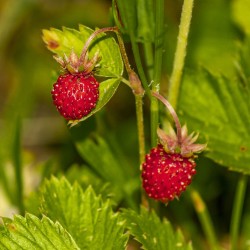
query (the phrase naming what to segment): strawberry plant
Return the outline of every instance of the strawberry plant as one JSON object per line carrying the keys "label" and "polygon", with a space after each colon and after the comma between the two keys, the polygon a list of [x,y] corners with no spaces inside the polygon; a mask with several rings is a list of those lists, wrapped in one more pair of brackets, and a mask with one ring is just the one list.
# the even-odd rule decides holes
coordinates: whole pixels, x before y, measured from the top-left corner
{"label": "strawberry plant", "polygon": [[[110,10],[110,23],[106,25],[96,24],[97,11],[93,25],[87,25],[87,19],[75,29],[61,21],[53,26],[50,21],[43,25],[41,47],[46,47],[45,56],[38,60],[39,66],[28,67],[31,80],[49,76],[43,85],[33,87],[25,82],[13,97],[9,97],[9,106],[5,111],[1,135],[4,146],[0,148],[0,175],[1,191],[9,202],[3,201],[11,212],[4,213],[0,204],[0,249],[115,249],[145,249],[149,250],[180,249],[244,250],[249,249],[250,214],[247,183],[250,172],[249,136],[250,106],[249,98],[250,66],[250,21],[246,11],[250,6],[245,0],[221,0],[208,3],[191,0],[176,2],[160,0],[113,0],[108,2]],[[54,136],[62,128],[66,136],[58,138],[50,149],[48,158],[35,166],[36,171],[27,169],[26,164],[34,161],[22,144],[26,115],[34,104],[32,96],[41,92],[50,100],[46,105],[54,116],[31,125],[28,130],[29,140],[39,134],[41,140],[45,140],[50,132]],[[17,4],[14,12],[8,12],[11,8],[2,8],[7,13],[2,20],[11,20],[11,15],[36,7],[27,2],[24,8]],[[29,178],[36,181],[29,193],[26,189]],[[44,133],[39,130],[46,120],[49,127]],[[0,42],[0,53],[6,44]],[[0,19],[0,34],[4,31]],[[48,67],[44,60],[49,54]],[[173,23],[173,12],[177,21]],[[59,26],[64,28],[49,28]]]}

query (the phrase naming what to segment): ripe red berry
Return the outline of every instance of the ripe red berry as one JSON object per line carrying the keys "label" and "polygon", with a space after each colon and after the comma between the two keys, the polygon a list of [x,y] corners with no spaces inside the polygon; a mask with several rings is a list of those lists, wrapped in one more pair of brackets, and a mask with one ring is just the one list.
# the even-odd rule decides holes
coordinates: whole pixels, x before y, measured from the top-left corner
{"label": "ripe red berry", "polygon": [[145,156],[145,161],[142,165],[142,175],[143,187],[148,195],[149,197],[166,203],[181,195],[182,192],[186,190],[187,186],[191,183],[192,177],[196,172],[195,168],[196,166],[194,159],[196,157],[195,153],[198,153],[205,149],[206,144],[197,144],[195,143],[198,138],[198,134],[192,133],[188,135],[187,125],[181,126],[179,119],[174,109],[167,100],[157,93],[153,92],[153,96],[159,99],[167,107],[173,118],[176,126],[176,132],[170,125],[168,129],[168,133],[159,128],[157,131],[159,142],[158,146],[152,149],[150,153]]}
{"label": "ripe red berry", "polygon": [[186,188],[191,182],[192,177],[196,172],[195,167],[196,165],[192,157],[187,158],[182,156],[180,153],[167,153],[160,143],[157,147],[151,149],[150,153],[146,155],[145,160],[142,166],[142,173],[143,187],[150,198],[156,199],[165,203],[172,200],[176,197],[179,197],[182,192],[186,190]]}
{"label": "ripe red berry", "polygon": [[88,115],[95,107],[98,100],[99,94],[99,84],[92,74],[87,74],[83,72],[73,74],[69,73],[59,76],[56,83],[54,83],[53,88],[51,92],[54,104],[57,108],[60,113],[65,119],[70,120],[78,120]]}

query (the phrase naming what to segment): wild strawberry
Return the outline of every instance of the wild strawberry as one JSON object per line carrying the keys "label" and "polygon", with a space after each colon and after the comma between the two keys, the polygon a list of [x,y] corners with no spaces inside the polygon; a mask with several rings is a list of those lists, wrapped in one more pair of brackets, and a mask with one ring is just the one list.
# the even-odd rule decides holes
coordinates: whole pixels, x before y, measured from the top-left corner
{"label": "wild strawberry", "polygon": [[194,133],[188,134],[186,125],[181,127],[177,115],[171,105],[161,96],[159,94],[153,93],[153,95],[162,101],[166,105],[174,119],[177,130],[177,134],[170,126],[168,135],[162,129],[158,129],[159,144],[155,148],[151,149],[150,153],[145,156],[145,161],[142,165],[142,177],[143,187],[150,198],[166,203],[181,195],[182,192],[185,191],[187,186],[191,183],[192,177],[196,172],[195,168],[196,164],[194,160],[195,156],[194,154],[202,151],[207,146],[204,144],[194,144],[198,137],[198,134],[194,135]]}
{"label": "wild strawberry", "polygon": [[60,76],[57,81],[53,86],[53,90],[51,91],[53,102],[62,116],[68,120],[78,120],[87,115],[91,112],[91,110],[95,108],[99,95],[99,84],[95,78],[90,74],[81,73],[73,74],[68,73]]}
{"label": "wild strawberry", "polygon": [[77,121],[86,116],[95,108],[98,100],[99,94],[99,84],[93,75],[92,71],[95,65],[98,60],[98,53],[90,60],[87,59],[86,51],[83,58],[82,54],[79,58],[73,51],[72,51],[68,58],[65,54],[64,58],[60,57],[55,57],[58,63],[63,67],[64,73],[58,77],[57,81],[54,83],[52,91],[51,91],[53,102],[57,109],[60,113],[65,119],[78,122]]}

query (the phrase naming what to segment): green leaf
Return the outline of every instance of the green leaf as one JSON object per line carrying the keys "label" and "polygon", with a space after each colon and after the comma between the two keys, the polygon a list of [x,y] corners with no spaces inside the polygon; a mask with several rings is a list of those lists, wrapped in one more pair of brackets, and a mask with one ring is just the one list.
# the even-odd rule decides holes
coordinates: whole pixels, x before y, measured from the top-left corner
{"label": "green leaf", "polygon": [[100,197],[96,196],[92,188],[90,186],[84,193],[78,184],[70,185],[67,180],[63,178],[59,180],[53,177],[50,181],[46,181],[42,191],[43,197],[43,202],[42,207],[46,214],[52,219],[60,222],[74,238],[81,249],[95,250],[100,249],[106,250],[111,249],[124,249],[127,241],[127,236],[124,235],[124,223],[119,216],[119,214],[112,211],[109,201],[103,202]]}
{"label": "green leaf", "polygon": [[[43,39],[46,44],[48,49],[57,55],[61,57],[68,56],[73,50],[79,57],[83,49],[85,43],[89,37],[89,36],[95,31],[85,26],[81,25],[79,27],[79,31],[72,29],[63,27],[62,31],[57,29],[52,28],[49,30],[43,30]],[[116,42],[114,38],[105,34],[99,34],[92,42],[89,48],[89,58],[91,58],[98,52],[101,59],[94,73],[98,76],[119,78],[123,73],[123,63],[118,44]]]}
{"label": "green leaf", "polygon": [[250,15],[249,17],[250,9],[250,1],[248,0],[236,0],[232,1],[232,12],[234,20],[242,29],[246,34],[250,34]]}
{"label": "green leaf", "polygon": [[[153,0],[137,0],[139,1],[129,0],[125,1],[121,0],[113,0],[113,10],[116,24],[120,29],[123,33],[129,34],[132,41],[135,37],[137,41],[144,42],[154,42],[154,26],[155,26],[154,7]],[[116,15],[116,7],[118,7],[119,15]],[[117,2],[117,5],[114,3]]]}
{"label": "green leaf", "polygon": [[136,7],[138,20],[137,34],[137,38],[139,41],[146,42],[154,42],[155,26],[154,7],[153,0],[138,0],[137,3],[137,9]]}
{"label": "green leaf", "polygon": [[76,145],[78,151],[83,158],[101,177],[107,181],[114,183],[120,184],[121,186],[127,181],[127,177],[122,162],[115,158],[109,146],[104,139],[100,138],[102,137],[95,136],[95,141],[88,137],[86,140],[77,142]]}
{"label": "green leaf", "polygon": [[192,249],[191,244],[186,244],[182,235],[180,231],[176,233],[173,229],[169,221],[165,220],[161,221],[154,211],[148,212],[145,208],[141,208],[141,213],[139,214],[132,210],[123,210],[123,215],[126,220],[126,225],[129,230],[129,233],[133,235],[137,241],[141,243],[143,249],[148,250],[160,250],[164,249],[179,250]]}
{"label": "green leaf", "polygon": [[[121,26],[125,29],[122,30],[127,33],[132,37],[135,37],[137,26],[137,22],[136,3],[138,1],[130,0],[125,0],[127,1],[121,0],[113,0],[113,10],[115,5],[115,1],[117,4],[119,14],[119,18],[116,19],[117,25],[120,26]],[[115,9],[114,12],[116,11]],[[121,25],[120,24],[121,21]]]}
{"label": "green leaf", "polygon": [[179,107],[179,113],[183,114],[189,128],[193,130],[200,131],[206,138],[208,145],[207,157],[224,166],[228,167],[232,170],[250,174],[250,168],[249,164],[250,160],[250,129],[249,124],[250,116],[249,87],[234,79],[228,79],[222,76],[217,77],[204,70],[193,73],[185,73],[181,91]]}
{"label": "green leaf", "polygon": [[19,215],[15,215],[13,220],[7,218],[3,218],[4,227],[0,229],[0,250],[18,250],[22,249],[37,250],[45,249],[50,250],[67,250],[80,249],[72,238],[68,233],[58,222],[54,223],[48,218],[44,216],[41,220],[35,216],[31,214],[26,214],[25,218]]}

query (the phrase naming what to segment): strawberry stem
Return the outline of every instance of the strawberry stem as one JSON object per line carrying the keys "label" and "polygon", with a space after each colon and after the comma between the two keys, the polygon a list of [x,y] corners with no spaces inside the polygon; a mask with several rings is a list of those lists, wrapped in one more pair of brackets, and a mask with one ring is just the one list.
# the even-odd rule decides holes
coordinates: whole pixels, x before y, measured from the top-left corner
{"label": "strawberry stem", "polygon": [[79,66],[84,63],[85,63],[87,59],[86,56],[87,58],[87,53],[90,45],[93,40],[98,34],[103,33],[110,31],[113,32],[115,32],[119,29],[116,27],[104,27],[106,28],[99,29],[94,31],[87,40],[85,44],[84,45],[82,52],[80,56],[79,62]]}
{"label": "strawberry stem", "polygon": [[177,142],[179,147],[181,146],[182,138],[181,129],[181,125],[178,117],[177,114],[171,104],[162,96],[158,93],[154,92],[152,92],[152,95],[158,99],[166,106],[170,113],[173,118],[174,122],[175,122],[177,138]]}

